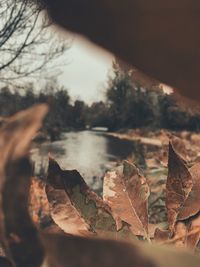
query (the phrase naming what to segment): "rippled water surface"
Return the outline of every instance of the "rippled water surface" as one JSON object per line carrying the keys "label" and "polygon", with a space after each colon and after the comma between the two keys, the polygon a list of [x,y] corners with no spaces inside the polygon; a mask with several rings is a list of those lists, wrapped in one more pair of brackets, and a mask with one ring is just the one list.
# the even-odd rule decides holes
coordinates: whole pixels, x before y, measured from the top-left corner
{"label": "rippled water surface", "polygon": [[36,174],[41,173],[45,173],[48,165],[48,153],[51,153],[53,157],[57,160],[61,167],[65,169],[77,169],[91,186],[99,187],[99,183],[101,183],[101,178],[105,172],[107,170],[111,169],[116,163],[116,161],[125,159],[132,154],[134,149],[132,141],[122,140],[108,136],[104,133],[100,132],[84,131],[76,132],[64,133],[62,140],[51,143],[50,142],[39,145],[32,150],[32,158],[35,163],[35,170]]}

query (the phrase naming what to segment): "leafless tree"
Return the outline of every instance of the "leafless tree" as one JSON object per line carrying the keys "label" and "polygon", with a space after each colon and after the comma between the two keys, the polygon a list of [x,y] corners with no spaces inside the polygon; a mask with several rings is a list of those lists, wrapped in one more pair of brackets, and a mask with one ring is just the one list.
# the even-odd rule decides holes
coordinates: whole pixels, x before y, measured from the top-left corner
{"label": "leafless tree", "polygon": [[0,3],[0,83],[11,83],[14,81],[15,84],[31,76],[39,73],[43,70],[47,71],[52,61],[61,55],[68,46],[68,43],[63,41],[58,41],[58,38],[48,30],[50,23],[47,17],[41,9],[29,0],[1,0]]}

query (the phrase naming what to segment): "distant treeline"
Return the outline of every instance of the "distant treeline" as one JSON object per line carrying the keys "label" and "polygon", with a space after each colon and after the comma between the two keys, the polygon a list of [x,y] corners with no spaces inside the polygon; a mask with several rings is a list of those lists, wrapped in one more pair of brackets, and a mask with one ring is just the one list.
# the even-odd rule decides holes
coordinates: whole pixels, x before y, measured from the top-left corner
{"label": "distant treeline", "polygon": [[86,113],[87,107],[83,101],[76,100],[73,104],[71,100],[67,90],[63,88],[57,88],[52,90],[52,85],[47,85],[40,93],[35,93],[36,90],[30,84],[23,92],[20,90],[13,91],[6,87],[2,88],[0,91],[0,117],[6,117],[12,115],[17,112],[21,110],[25,109],[35,104],[42,103],[47,103],[49,107],[49,112],[45,120],[44,125],[44,131],[51,132],[58,131],[80,130],[85,129],[86,125]]}
{"label": "distant treeline", "polygon": [[180,104],[173,94],[165,94],[160,88],[156,87],[146,88],[134,79],[134,72],[120,68],[118,64],[113,65],[114,76],[109,77],[106,92],[106,103],[94,103],[90,108],[90,114],[89,119],[90,125],[106,125],[111,130],[115,130],[131,128],[135,128],[148,127],[154,129],[164,128],[172,130],[183,130],[200,131],[200,111],[191,110],[187,107]]}
{"label": "distant treeline", "polygon": [[67,90],[59,87],[56,83],[48,83],[43,90],[36,94],[32,85],[30,85],[22,92],[19,90],[13,91],[6,87],[0,89],[0,116],[9,116],[36,103],[48,103],[50,108],[49,113],[45,121],[45,128],[48,133],[56,129],[60,131],[77,130],[81,130],[87,127],[108,127],[109,130],[114,131],[122,129],[148,127],[152,129],[166,128],[173,130],[185,130],[200,131],[200,113],[195,113],[190,111],[185,108],[180,107],[173,95],[168,95],[154,88],[145,88],[140,84],[134,81],[133,74],[129,71],[122,70],[116,63],[113,67],[114,75],[108,77],[106,92],[106,101],[95,102],[90,106],[79,100],[72,102]]}

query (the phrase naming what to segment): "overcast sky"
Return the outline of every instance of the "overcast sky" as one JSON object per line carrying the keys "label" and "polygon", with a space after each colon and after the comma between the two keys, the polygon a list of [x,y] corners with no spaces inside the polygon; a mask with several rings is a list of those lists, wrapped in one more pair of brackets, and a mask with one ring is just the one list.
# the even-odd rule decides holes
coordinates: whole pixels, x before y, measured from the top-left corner
{"label": "overcast sky", "polygon": [[[88,103],[102,99],[103,99],[103,91],[105,88],[107,77],[109,72],[111,72],[113,57],[112,55],[99,48],[99,49],[95,47],[87,41],[77,35],[65,32],[53,26],[49,28],[50,33],[52,30],[56,36],[57,35],[61,37],[61,39],[64,37],[71,42],[71,46],[59,60],[61,67],[60,66],[61,75],[57,77],[60,84],[64,85],[68,90],[72,99],[81,99]],[[63,66],[64,62],[67,65]],[[57,60],[56,62],[56,69],[57,67]],[[43,19],[43,13],[41,17]],[[39,51],[40,47],[37,48]],[[0,19],[0,24],[2,21]]]}
{"label": "overcast sky", "polygon": [[109,72],[111,72],[113,57],[112,55],[102,50],[91,45],[79,38],[75,36],[73,36],[72,44],[70,49],[66,51],[66,52],[62,59],[67,65],[62,68],[63,74],[59,76],[58,81],[62,84],[68,89],[72,99],[77,98],[81,99],[89,103],[103,99],[103,93],[105,86],[107,78]]}

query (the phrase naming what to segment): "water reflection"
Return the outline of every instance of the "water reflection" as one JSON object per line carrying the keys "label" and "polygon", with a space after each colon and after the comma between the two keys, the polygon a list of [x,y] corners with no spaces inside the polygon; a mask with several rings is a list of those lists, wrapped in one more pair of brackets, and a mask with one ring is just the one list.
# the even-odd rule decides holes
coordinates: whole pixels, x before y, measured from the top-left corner
{"label": "water reflection", "polygon": [[32,158],[35,163],[35,171],[37,174],[46,171],[47,167],[48,153],[51,153],[56,159],[59,163],[62,168],[69,169],[77,169],[83,176],[89,184],[99,188],[101,181],[100,177],[102,177],[105,171],[109,169],[114,165],[116,161],[124,159],[128,157],[133,151],[133,146],[130,141],[122,140],[117,139],[106,135],[102,133],[87,131],[83,131],[81,132],[77,132],[65,133],[63,140],[51,143],[45,143],[37,147],[32,150]]}

